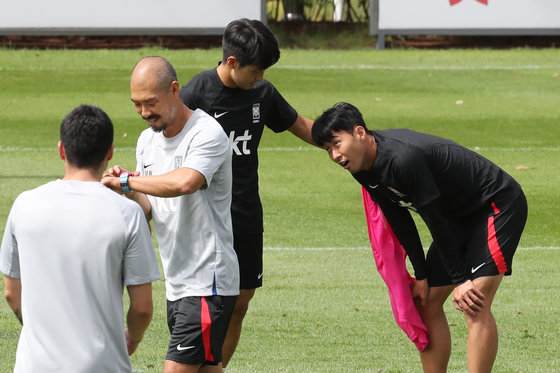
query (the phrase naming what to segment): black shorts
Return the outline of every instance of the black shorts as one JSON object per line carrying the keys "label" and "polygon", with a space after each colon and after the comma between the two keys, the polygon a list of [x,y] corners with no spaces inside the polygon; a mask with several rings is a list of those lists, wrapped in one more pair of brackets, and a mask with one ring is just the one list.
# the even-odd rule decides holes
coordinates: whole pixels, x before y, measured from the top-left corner
{"label": "black shorts", "polygon": [[262,233],[240,234],[234,232],[234,248],[237,254],[240,272],[240,289],[255,289],[262,286],[263,268],[263,237]]}
{"label": "black shorts", "polygon": [[[513,257],[516,250],[527,219],[527,201],[522,191],[519,196],[508,206],[502,209],[492,202],[485,211],[475,217],[465,224],[461,224],[465,229],[458,234],[458,239],[464,240],[463,256],[467,266],[471,280],[479,277],[496,275],[500,274],[511,275]],[[427,254],[428,280],[430,286],[443,286],[452,284],[451,278],[447,272],[435,244],[432,244]]]}
{"label": "black shorts", "polygon": [[166,359],[180,363],[189,364],[218,365],[222,360],[222,349],[237,296],[208,296],[206,297],[186,297],[173,302],[167,300],[167,321],[171,336]]}

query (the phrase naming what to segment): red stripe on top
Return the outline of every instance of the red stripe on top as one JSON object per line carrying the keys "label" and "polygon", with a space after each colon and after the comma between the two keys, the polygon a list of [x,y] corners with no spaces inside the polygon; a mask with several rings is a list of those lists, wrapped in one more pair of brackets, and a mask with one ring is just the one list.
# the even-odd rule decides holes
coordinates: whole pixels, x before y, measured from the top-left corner
{"label": "red stripe on top", "polygon": [[495,216],[496,215],[500,213],[500,211],[497,207],[494,202],[491,202],[494,212]]}
{"label": "red stripe on top", "polygon": [[211,330],[212,322],[210,315],[209,308],[205,298],[203,296],[201,299],[201,316],[202,336],[205,353],[205,359],[208,361],[214,361],[214,359],[211,348],[211,343],[210,334]]}
{"label": "red stripe on top", "polygon": [[507,266],[501,249],[497,240],[494,222],[495,220],[493,215],[488,218],[488,246],[491,254],[498,269],[499,273],[503,273],[507,272]]}

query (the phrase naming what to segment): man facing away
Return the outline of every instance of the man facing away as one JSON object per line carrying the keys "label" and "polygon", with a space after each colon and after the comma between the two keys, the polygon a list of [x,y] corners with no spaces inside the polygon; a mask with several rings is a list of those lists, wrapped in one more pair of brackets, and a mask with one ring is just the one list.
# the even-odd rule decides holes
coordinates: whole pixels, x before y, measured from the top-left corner
{"label": "man facing away", "polygon": [[[99,182],[113,154],[113,126],[107,115],[97,107],[82,105],[70,112],[63,120],[60,129],[59,156],[64,161],[65,175],[62,180],[53,181],[18,196],[9,215],[0,251],[0,269],[5,275],[5,296],[10,306],[23,325],[16,355],[15,372],[108,372],[131,372],[129,356],[136,350],[152,317],[152,282],[160,278],[149,229],[144,214],[138,205],[110,191]],[[126,285],[131,303],[126,316],[127,330],[123,324],[123,289]]]}
{"label": "man facing away", "polygon": [[184,103],[191,109],[199,108],[211,115],[219,122],[231,142],[233,154],[233,182],[231,211],[232,215],[234,239],[234,247],[238,257],[240,269],[240,294],[237,300],[223,350],[223,366],[227,366],[237,346],[242,330],[242,323],[256,289],[262,286],[263,270],[263,212],[258,190],[258,147],[265,126],[278,133],[287,130],[308,143],[313,144],[311,137],[312,121],[298,114],[285,100],[272,84],[263,78],[265,70],[277,62],[280,56],[277,39],[263,23],[257,20],[239,19],[232,22],[227,26],[223,36],[223,58],[218,67],[198,74],[187,84],[181,88],[180,94]]}
{"label": "man facing away", "polygon": [[[468,329],[467,351],[469,372],[490,372],[497,354],[498,338],[496,323],[491,311],[492,302],[504,275],[511,275],[512,261],[527,218],[527,203],[520,185],[509,175],[493,163],[476,153],[450,140],[405,129],[396,129],[372,131],[368,130],[359,110],[348,103],[340,103],[325,111],[315,122],[312,131],[314,141],[326,150],[332,160],[350,172],[379,206],[408,255],[415,271],[416,281],[412,283],[412,295],[418,299],[420,314],[428,330],[429,345],[420,355],[425,372],[446,372],[451,349],[451,338],[443,306],[450,292],[456,309],[464,313]],[[433,241],[425,259],[417,229],[408,210],[418,213],[430,231]]]}
{"label": "man facing away", "polygon": [[180,88],[174,67],[162,57],[147,57],[140,60],[134,68],[130,79],[131,99],[137,112],[151,126],[139,136],[136,152],[137,171],[132,175],[117,165],[109,169],[109,176],[103,179],[104,184],[136,201],[142,206],[147,217],[152,218],[158,243],[166,281],[168,324],[171,336],[164,367],[164,372],[221,372],[221,351],[239,288],[239,268],[233,245],[230,210],[231,200],[231,150],[228,139],[218,123],[202,110],[191,111],[179,98]]}

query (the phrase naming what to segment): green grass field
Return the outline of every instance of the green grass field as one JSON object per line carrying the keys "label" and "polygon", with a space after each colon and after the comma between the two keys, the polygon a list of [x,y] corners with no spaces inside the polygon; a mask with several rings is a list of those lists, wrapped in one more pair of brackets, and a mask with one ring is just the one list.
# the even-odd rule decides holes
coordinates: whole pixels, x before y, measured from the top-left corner
{"label": "green grass field", "polygon": [[[559,227],[560,137],[558,94],[560,90],[560,53],[556,50],[521,49],[504,51],[478,50],[419,51],[411,50],[310,51],[285,50],[279,63],[265,75],[300,113],[313,119],[336,102],[349,101],[360,108],[370,128],[404,127],[449,137],[496,162],[522,184],[529,202],[529,219],[514,264],[514,274],[503,282],[493,307],[500,331],[500,345],[495,372],[560,372],[560,316],[558,298],[560,291],[560,231]],[[421,372],[417,351],[393,321],[386,289],[375,267],[368,243],[359,187],[348,173],[330,161],[325,152],[304,144],[290,134],[274,134],[268,130],[263,137],[260,153],[260,187],[265,213],[265,286],[257,292],[246,320],[244,334],[227,372]],[[115,162],[133,169],[136,139],[145,126],[130,104],[128,82],[131,66],[144,55],[162,55],[175,65],[182,84],[193,75],[217,64],[222,51],[146,49],[123,51],[92,50],[86,51],[0,50],[0,232],[4,231],[6,219],[13,200],[21,192],[62,176],[63,168],[56,151],[60,121],[74,107],[85,102],[105,108],[115,125]],[[161,372],[168,339],[163,282],[154,284],[155,313],[153,322],[132,361],[135,371]],[[0,373],[12,370],[20,327],[5,301],[0,301]],[[461,314],[453,310],[450,301],[447,307],[454,342],[449,372],[466,372],[466,328]],[[429,233],[418,220],[424,245],[429,245]]]}

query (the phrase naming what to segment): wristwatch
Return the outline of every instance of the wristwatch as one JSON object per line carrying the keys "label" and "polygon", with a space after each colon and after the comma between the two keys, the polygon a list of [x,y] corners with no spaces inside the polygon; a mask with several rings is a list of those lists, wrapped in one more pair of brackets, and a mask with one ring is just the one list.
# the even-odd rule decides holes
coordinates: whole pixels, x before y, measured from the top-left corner
{"label": "wristwatch", "polygon": [[121,188],[124,193],[131,192],[132,190],[129,185],[129,177],[134,175],[132,174],[127,172],[123,172],[120,176],[120,184]]}

